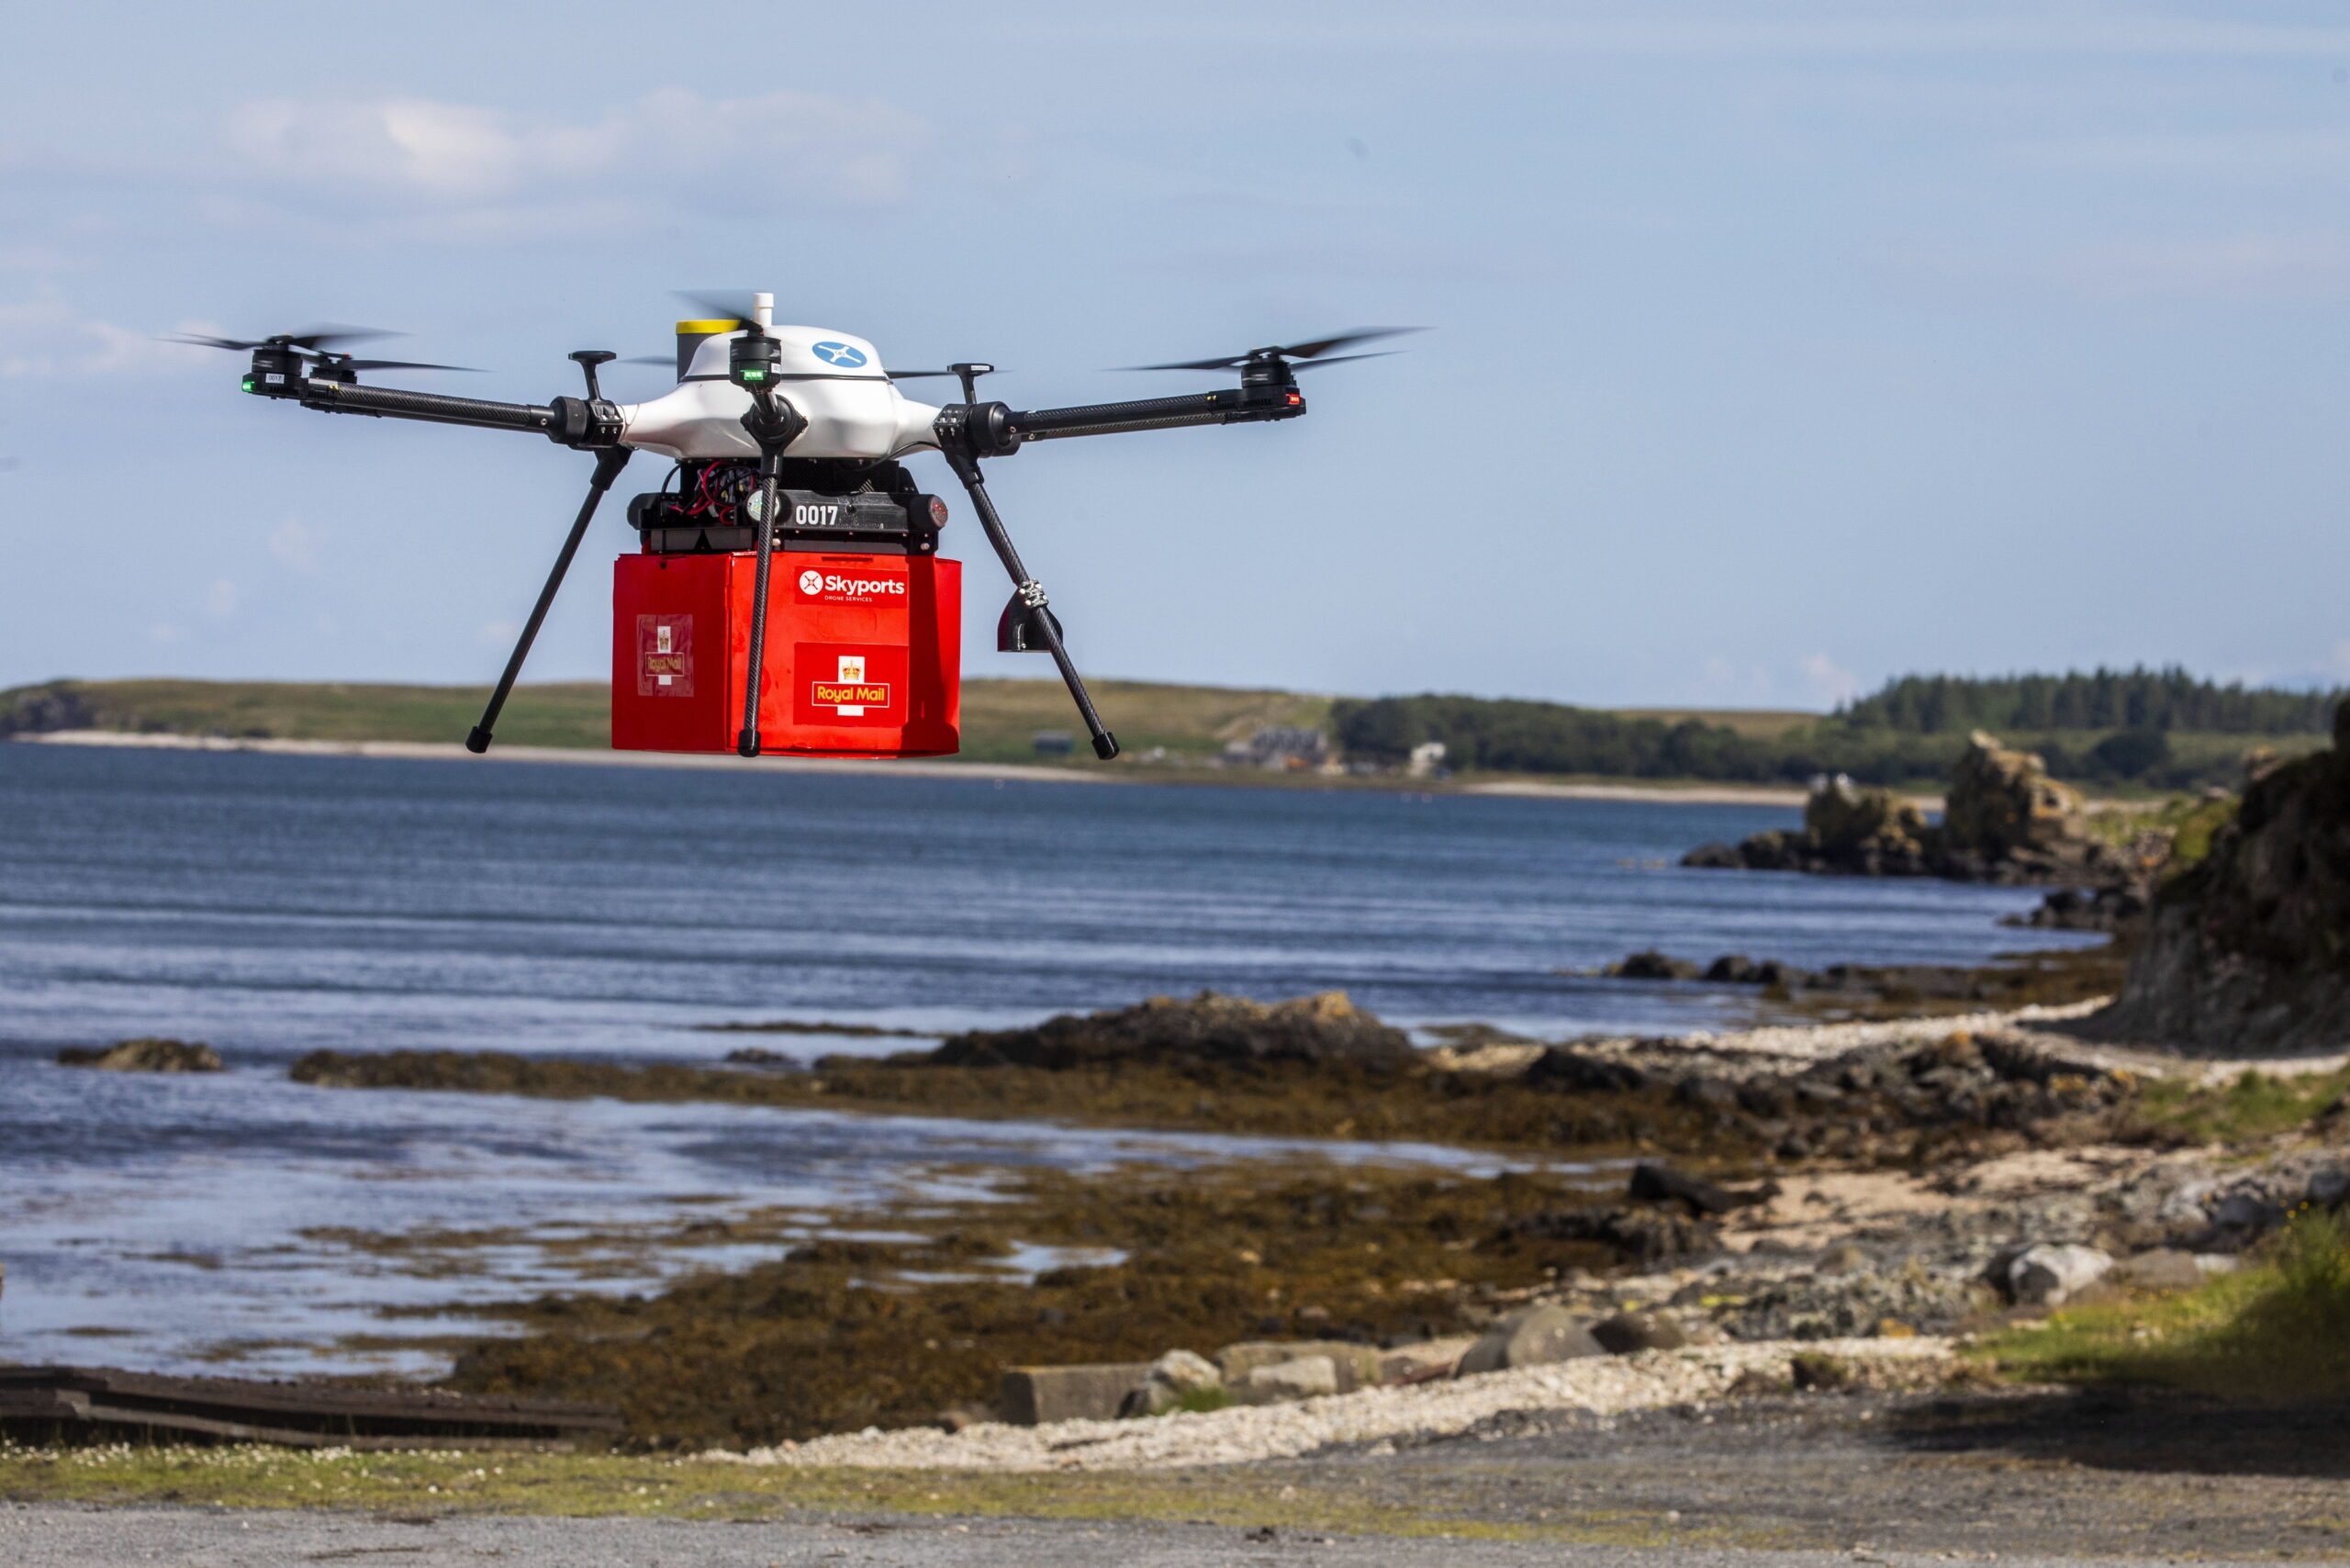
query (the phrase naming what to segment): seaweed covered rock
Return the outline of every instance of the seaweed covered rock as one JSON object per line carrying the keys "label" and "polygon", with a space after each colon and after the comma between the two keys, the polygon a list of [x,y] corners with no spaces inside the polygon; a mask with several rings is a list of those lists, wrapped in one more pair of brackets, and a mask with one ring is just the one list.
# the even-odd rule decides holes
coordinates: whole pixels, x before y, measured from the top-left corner
{"label": "seaweed covered rock", "polygon": [[1269,1005],[1206,991],[1188,1000],[1155,996],[1134,1007],[1085,1015],[1061,1014],[1032,1028],[967,1033],[949,1038],[926,1059],[946,1066],[1018,1066],[1057,1070],[1131,1059],[1223,1061],[1303,1061],[1404,1070],[1416,1063],[1418,1055],[1405,1036],[1333,991]]}
{"label": "seaweed covered rock", "polygon": [[1933,831],[1915,805],[1882,789],[1863,788],[1841,776],[1817,781],[1806,804],[1803,828],[1798,832],[1769,831],[1735,845],[1706,845],[1684,857],[1684,865],[1710,868],[1779,869],[1870,875],[1929,875]]}
{"label": "seaweed covered rock", "polygon": [[1651,980],[1694,980],[1700,977],[1699,968],[1692,962],[1674,958],[1652,948],[1632,953],[1621,961],[1605,967],[1600,973],[1609,978]]}
{"label": "seaweed covered rock", "polygon": [[2335,1051],[2350,1041],[2350,701],[2336,711],[2333,748],[2267,771],[2249,783],[2232,821],[2217,830],[2205,858],[2168,880],[2157,892],[2146,935],[2132,957],[2120,998],[2089,1025],[2094,1033],[2214,1053]]}
{"label": "seaweed covered rock", "polygon": [[143,1037],[120,1042],[109,1047],[66,1047],[58,1053],[57,1061],[62,1065],[119,1072],[218,1072],[224,1070],[221,1057],[208,1045],[167,1038]]}

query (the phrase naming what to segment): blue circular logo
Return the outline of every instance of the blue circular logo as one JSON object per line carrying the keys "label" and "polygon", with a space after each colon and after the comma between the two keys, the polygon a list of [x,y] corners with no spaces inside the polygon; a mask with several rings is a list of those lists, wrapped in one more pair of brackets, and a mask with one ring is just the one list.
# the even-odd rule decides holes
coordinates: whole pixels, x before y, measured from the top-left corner
{"label": "blue circular logo", "polygon": [[824,362],[838,368],[852,369],[865,365],[867,358],[862,351],[843,342],[828,341],[812,344],[811,352]]}

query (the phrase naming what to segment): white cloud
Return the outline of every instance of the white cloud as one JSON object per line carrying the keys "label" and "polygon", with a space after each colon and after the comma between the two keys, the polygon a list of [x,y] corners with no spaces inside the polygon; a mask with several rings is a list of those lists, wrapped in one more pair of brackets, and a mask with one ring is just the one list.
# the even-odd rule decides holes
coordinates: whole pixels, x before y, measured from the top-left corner
{"label": "white cloud", "polygon": [[2082,248],[2061,259],[2060,269],[2086,290],[2110,295],[2273,297],[2280,292],[2337,296],[2350,289],[2350,234],[2288,234],[2247,233],[2212,238],[2126,241]]}
{"label": "white cloud", "polygon": [[902,196],[929,129],[922,118],[878,98],[854,99],[789,91],[742,98],[711,98],[681,87],[664,87],[592,120],[576,122],[425,98],[399,97],[360,101],[274,99],[245,103],[229,116],[224,143],[240,171],[267,186],[346,207],[356,192],[394,198],[414,214],[440,214],[445,239],[507,238],[510,231],[610,226],[669,199],[756,199],[784,194],[856,204],[888,203]]}
{"label": "white cloud", "polygon": [[2231,178],[2287,177],[2297,181],[2315,177],[2339,180],[2350,172],[2350,131],[2327,128],[2177,132],[2140,132],[2060,139],[2018,146],[2014,155],[2027,162],[2090,173]]}
{"label": "white cloud", "polygon": [[1834,704],[1847,701],[1859,695],[1862,689],[1860,680],[1852,674],[1837,665],[1825,653],[1815,653],[1802,658],[1799,667],[1804,679],[1817,699],[1826,703]]}
{"label": "white cloud", "polygon": [[226,619],[234,615],[239,602],[239,592],[236,583],[225,578],[218,578],[208,585],[204,593],[204,608],[206,614],[216,619]]}
{"label": "white cloud", "polygon": [[314,572],[318,566],[323,532],[298,517],[289,516],[269,534],[266,544],[273,558],[297,571],[306,574]]}
{"label": "white cloud", "polygon": [[2350,230],[2289,232],[2242,231],[2231,234],[2123,238],[2031,253],[1992,249],[1910,248],[1880,252],[1880,260],[1893,269],[1945,285],[1956,283],[2057,289],[2097,303],[2126,299],[2244,300],[2337,300],[2350,296]]}
{"label": "white cloud", "polygon": [[73,264],[73,259],[66,251],[53,245],[37,242],[20,243],[0,244],[0,270],[39,273],[61,273]]}
{"label": "white cloud", "polygon": [[[30,301],[0,305],[0,378],[122,375],[135,371],[182,370],[209,364],[218,368],[218,352],[185,344],[158,342],[153,335],[83,314],[53,292],[47,292]],[[180,331],[218,331],[218,328],[183,323]]]}
{"label": "white cloud", "polygon": [[1703,689],[1709,700],[1733,705],[1768,700],[1774,684],[1768,671],[1759,665],[1740,665],[1722,655],[1709,655],[1703,662]]}
{"label": "white cloud", "polygon": [[[1226,22],[1228,45],[1263,49],[1304,46],[1443,51],[1500,50],[1676,60],[1710,58],[1935,58],[1993,56],[2183,57],[2200,62],[2221,56],[2333,61],[2350,53],[2350,30],[2338,26],[2110,13],[2116,9],[1973,6],[1826,6],[1806,15],[1793,7],[1634,5],[1526,7],[1501,13],[1459,14],[1466,8],[1416,7],[1404,13],[1352,18],[1337,39],[1324,20],[1281,6],[1257,7],[1244,22]],[[1136,43],[1193,41],[1197,24],[1157,9],[1104,6],[1051,23],[1057,41],[1080,31]]]}

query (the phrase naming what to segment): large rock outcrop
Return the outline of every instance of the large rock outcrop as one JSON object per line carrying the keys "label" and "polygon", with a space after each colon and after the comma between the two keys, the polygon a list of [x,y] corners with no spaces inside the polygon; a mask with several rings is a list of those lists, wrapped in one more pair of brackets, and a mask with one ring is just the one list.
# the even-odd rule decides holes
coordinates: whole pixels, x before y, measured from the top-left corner
{"label": "large rock outcrop", "polygon": [[1818,782],[1807,802],[1802,829],[1759,834],[1737,845],[1711,844],[1689,852],[1683,864],[1706,868],[1776,869],[1869,876],[1930,876],[1970,881],[2080,886],[2119,886],[2143,878],[2133,857],[2084,833],[2079,796],[2050,777],[2038,755],[2002,747],[1993,736],[1977,731],[1955,765],[1942,823],[1930,823],[1915,805],[1883,790],[1859,787],[1841,776]]}
{"label": "large rock outcrop", "polygon": [[2040,756],[2001,746],[1995,737],[1976,730],[1954,767],[1937,844],[1946,865],[1962,874],[1968,866],[2011,874],[1986,879],[2072,879],[2105,851],[2106,846],[2084,834],[2082,801],[2075,791],[2050,778]]}
{"label": "large rock outcrop", "polygon": [[2088,1025],[2093,1033],[2211,1053],[2333,1051],[2350,1045],[2350,701],[2336,710],[2333,748],[2273,769],[2250,781],[2233,820],[2216,831],[2207,856],[2157,890],[2148,931],[2133,955],[2120,999]]}

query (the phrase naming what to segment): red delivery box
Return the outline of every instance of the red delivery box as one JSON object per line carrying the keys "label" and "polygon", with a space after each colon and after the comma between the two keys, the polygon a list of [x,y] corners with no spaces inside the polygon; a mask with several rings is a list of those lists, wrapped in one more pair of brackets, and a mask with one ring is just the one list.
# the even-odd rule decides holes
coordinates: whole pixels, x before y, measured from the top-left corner
{"label": "red delivery box", "polygon": [[[761,750],[811,756],[899,757],[951,755],[959,747],[960,562],[930,555],[778,551],[772,555],[760,704]],[[611,745],[624,750],[733,753],[743,719],[755,572],[755,554],[741,552],[622,554],[615,566]]]}

